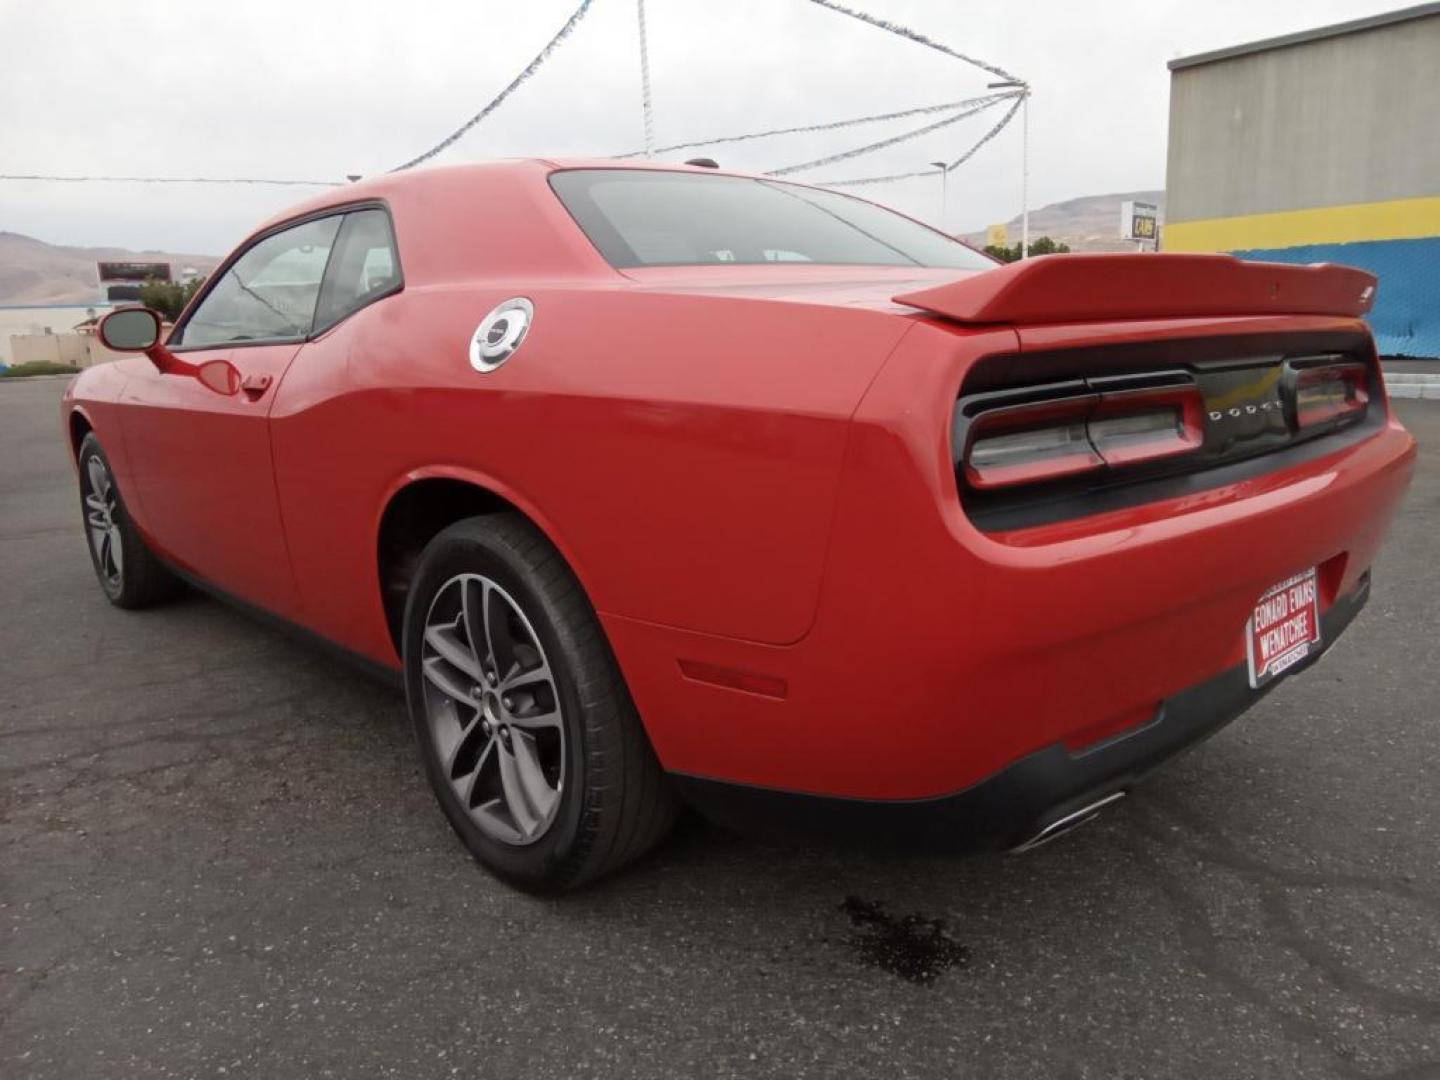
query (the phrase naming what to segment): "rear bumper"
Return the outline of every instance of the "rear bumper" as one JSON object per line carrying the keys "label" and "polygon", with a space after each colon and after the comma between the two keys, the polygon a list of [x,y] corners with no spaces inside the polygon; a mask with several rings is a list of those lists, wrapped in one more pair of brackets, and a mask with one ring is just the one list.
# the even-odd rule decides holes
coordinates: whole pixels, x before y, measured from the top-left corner
{"label": "rear bumper", "polygon": [[1396,423],[1359,444],[1295,466],[1187,497],[1032,531],[1003,542],[970,528],[951,492],[945,517],[935,517],[942,474],[927,491],[896,456],[906,445],[871,429],[856,430],[854,462],[843,486],[817,619],[805,639],[788,647],[766,646],[605,615],[601,617],[663,767],[672,773],[745,786],[883,803],[943,800],[1061,744],[1076,750],[1151,721],[1162,707],[1245,667],[1245,624],[1266,589],[1309,567],[1319,567],[1323,618],[1358,592],[1409,482],[1415,455],[1413,439]]}
{"label": "rear bumper", "polygon": [[[1149,722],[1075,753],[1058,741],[1024,757],[991,776],[960,791],[935,798],[899,800],[840,798],[738,784],[673,773],[672,780],[689,803],[712,820],[746,831],[764,831],[939,850],[980,851],[1013,847],[1079,810],[1132,787],[1167,760],[1218,731],[1247,710],[1283,679],[1256,691],[1251,687],[1243,664],[1164,699]],[[1291,678],[1321,658],[1369,599],[1370,579],[1367,572],[1349,593],[1337,598],[1322,618],[1323,648],[1284,677]]]}
{"label": "rear bumper", "polygon": [[[966,368],[957,355],[991,356],[1014,351],[1014,331],[955,332],[923,323],[906,336],[867,393],[852,420],[813,620],[803,637],[782,646],[660,625],[601,612],[601,618],[658,756],[667,771],[762,791],[803,792],[866,805],[944,802],[1024,763],[1022,776],[1069,748],[1079,782],[1039,786],[1029,812],[1046,813],[1072,789],[1084,793],[1087,769],[1102,770],[1122,749],[1104,741],[1128,730],[1143,749],[1160,733],[1141,734],[1162,713],[1173,719],[1200,687],[1225,687],[1228,674],[1245,668],[1246,623],[1267,589],[1311,568],[1318,570],[1322,613],[1341,612],[1363,583],[1411,480],[1415,442],[1377,398],[1376,424],[1355,438],[1315,439],[1301,455],[1271,455],[1264,470],[1205,469],[1180,489],[1136,505],[1096,506],[1094,513],[1002,532],[985,531],[967,514],[957,489],[948,423]],[[1288,350],[1364,335],[1363,323],[1280,319],[1220,321],[1201,329],[1220,337],[1246,334],[1254,349],[1270,348],[1281,331]],[[1154,341],[1196,336],[1196,327],[1168,323],[1152,328]],[[1148,768],[1143,756],[1098,774],[1101,780]],[[1091,346],[1091,328],[1059,328],[1063,341]],[[1223,699],[1210,713],[1237,713],[1249,695]],[[728,574],[715,573],[706,587],[733,588]]]}

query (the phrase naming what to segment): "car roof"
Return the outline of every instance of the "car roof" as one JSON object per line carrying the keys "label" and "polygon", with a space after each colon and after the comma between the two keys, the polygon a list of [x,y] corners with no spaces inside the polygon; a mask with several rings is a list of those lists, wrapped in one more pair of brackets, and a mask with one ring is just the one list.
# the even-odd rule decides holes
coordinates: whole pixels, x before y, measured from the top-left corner
{"label": "car roof", "polygon": [[759,179],[757,175],[737,171],[644,159],[584,158],[532,158],[499,159],[477,163],[425,167],[399,172],[383,173],[341,186],[337,186],[294,205],[268,219],[256,231],[261,232],[298,217],[368,199],[389,200],[405,192],[425,190],[433,192],[451,189],[468,181],[508,181],[517,184],[532,184],[557,171],[580,169],[642,170],[730,176]]}
{"label": "car roof", "polygon": [[264,222],[244,242],[248,245],[255,237],[297,219],[356,205],[383,203],[392,216],[408,283],[465,279],[494,274],[589,278],[617,276],[549,189],[548,176],[557,171],[585,168],[668,172],[757,178],[745,173],[640,159],[571,159],[525,158],[433,167],[381,174],[328,190],[292,206]]}

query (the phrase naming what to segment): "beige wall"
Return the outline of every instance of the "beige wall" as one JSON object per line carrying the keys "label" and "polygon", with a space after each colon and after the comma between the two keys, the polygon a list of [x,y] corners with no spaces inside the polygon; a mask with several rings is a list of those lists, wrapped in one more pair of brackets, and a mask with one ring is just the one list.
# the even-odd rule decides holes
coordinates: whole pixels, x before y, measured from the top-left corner
{"label": "beige wall", "polygon": [[1177,69],[1172,73],[1166,218],[1169,223],[1440,195],[1440,15],[1436,15]]}
{"label": "beige wall", "polygon": [[122,355],[105,348],[94,335],[70,333],[13,335],[9,339],[11,364],[42,362],[62,364],[83,368],[118,358]]}
{"label": "beige wall", "polygon": [[63,364],[79,367],[87,365],[89,358],[85,338],[77,334],[13,335],[10,340],[11,354],[15,365],[39,362]]}
{"label": "beige wall", "polygon": [[0,363],[11,364],[17,362],[12,354],[11,338],[17,336],[43,335],[47,332],[58,335],[71,333],[73,327],[87,318],[87,310],[101,315],[111,309],[108,304],[83,305],[0,307]]}

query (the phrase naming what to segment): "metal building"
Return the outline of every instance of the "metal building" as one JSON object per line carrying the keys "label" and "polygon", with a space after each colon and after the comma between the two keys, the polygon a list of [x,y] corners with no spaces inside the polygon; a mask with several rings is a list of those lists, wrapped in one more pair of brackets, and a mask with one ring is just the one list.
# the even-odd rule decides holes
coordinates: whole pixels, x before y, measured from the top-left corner
{"label": "metal building", "polygon": [[1371,320],[1382,354],[1440,357],[1440,3],[1427,3],[1384,14],[1172,61],[1166,216],[1162,246],[1168,251],[1228,251],[1246,257],[1294,262],[1340,262],[1369,269],[1381,279]]}

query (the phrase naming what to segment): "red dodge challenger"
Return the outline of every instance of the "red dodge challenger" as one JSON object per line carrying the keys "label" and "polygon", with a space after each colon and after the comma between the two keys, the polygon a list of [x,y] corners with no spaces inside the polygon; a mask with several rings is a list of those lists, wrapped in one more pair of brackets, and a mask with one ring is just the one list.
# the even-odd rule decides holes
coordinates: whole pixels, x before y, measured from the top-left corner
{"label": "red dodge challenger", "polygon": [[100,327],[109,347],[138,354],[82,373],[63,397],[94,568],[106,597],[124,609],[155,604],[185,580],[289,622],[404,684],[424,766],[449,822],[484,866],[528,889],[567,889],[635,858],[662,837],[682,802],[724,822],[973,849],[1032,846],[1087,819],[1171,756],[1238,716],[1281,678],[1313,663],[1366,603],[1372,562],[1414,468],[1414,442],[1390,413],[1366,323],[1375,279],[1346,267],[1246,263],[1221,255],[1061,255],[1002,266],[910,219],[847,195],[700,167],[522,161],[394,174],[338,189],[271,220],[231,254],[167,334],[146,308],[115,310]]}

